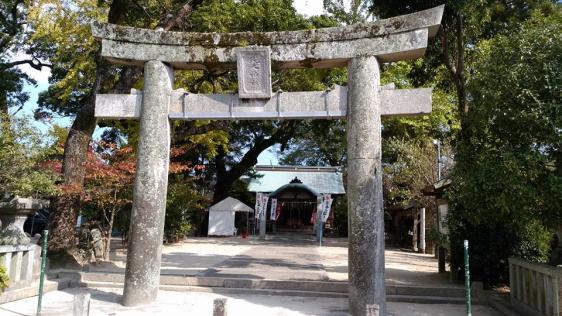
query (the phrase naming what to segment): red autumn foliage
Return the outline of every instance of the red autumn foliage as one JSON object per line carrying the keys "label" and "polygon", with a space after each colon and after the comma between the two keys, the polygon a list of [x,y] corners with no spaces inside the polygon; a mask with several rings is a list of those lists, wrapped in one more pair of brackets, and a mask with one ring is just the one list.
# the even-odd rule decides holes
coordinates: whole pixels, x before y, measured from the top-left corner
{"label": "red autumn foliage", "polygon": [[[84,163],[86,171],[84,188],[79,186],[63,185],[59,185],[61,194],[84,194],[84,200],[88,201],[92,199],[88,187],[102,186],[108,189],[111,187],[123,187],[132,186],[136,170],[136,160],[134,149],[130,146],[125,146],[120,148],[114,143],[100,141],[92,144],[88,150],[86,163]],[[200,171],[205,169],[205,165],[195,165],[185,162],[171,161],[169,165],[169,173],[174,174],[195,171]],[[51,160],[43,163],[43,168],[56,172],[60,174],[62,171],[62,162],[59,160]],[[187,153],[187,149],[179,147],[170,148],[170,159],[179,158]]]}

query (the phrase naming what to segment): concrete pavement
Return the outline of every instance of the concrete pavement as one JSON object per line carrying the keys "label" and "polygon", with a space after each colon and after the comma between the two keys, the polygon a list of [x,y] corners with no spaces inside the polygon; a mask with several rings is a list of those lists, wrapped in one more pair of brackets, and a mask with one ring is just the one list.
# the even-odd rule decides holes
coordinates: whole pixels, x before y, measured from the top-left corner
{"label": "concrete pavement", "polygon": [[[271,315],[281,316],[312,315],[322,315],[331,316],[348,315],[348,300],[344,298],[321,298],[254,295],[221,295],[210,293],[189,293],[160,291],[157,301],[152,305],[136,307],[125,307],[119,304],[121,297],[121,289],[98,288],[94,289],[73,288],[65,290],[47,293],[43,299],[42,316],[59,316],[72,315],[72,303],[74,294],[86,292],[91,293],[91,316],[164,315],[168,316],[181,315],[207,316],[212,314],[212,303],[215,298],[224,297],[228,299],[228,316]],[[420,304],[387,302],[388,315],[399,316],[456,316],[466,315],[465,307],[461,305],[441,304]],[[11,316],[35,316],[37,297],[26,299],[0,305],[0,315]],[[487,306],[478,305],[473,307],[473,314],[480,316],[500,316],[496,312]]]}

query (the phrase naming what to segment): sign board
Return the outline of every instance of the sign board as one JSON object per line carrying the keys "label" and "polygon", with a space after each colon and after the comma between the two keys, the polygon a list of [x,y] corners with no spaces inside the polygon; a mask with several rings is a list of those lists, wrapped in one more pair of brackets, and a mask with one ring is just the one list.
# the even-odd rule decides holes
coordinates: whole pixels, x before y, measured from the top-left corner
{"label": "sign board", "polygon": [[266,194],[262,194],[262,201],[260,213],[260,218],[264,218],[264,220],[267,213],[267,207],[269,196]]}
{"label": "sign board", "polygon": [[447,219],[448,209],[448,203],[440,203],[438,200],[438,228],[440,233],[444,235],[448,235]]}
{"label": "sign board", "polygon": [[329,195],[324,195],[323,199],[322,208],[322,222],[326,222],[329,216],[330,211],[333,200],[334,199],[330,197],[332,196],[328,194]]}
{"label": "sign board", "polygon": [[261,192],[257,192],[256,195],[255,212],[255,217],[256,219],[260,218],[261,210],[262,198],[262,194]]}

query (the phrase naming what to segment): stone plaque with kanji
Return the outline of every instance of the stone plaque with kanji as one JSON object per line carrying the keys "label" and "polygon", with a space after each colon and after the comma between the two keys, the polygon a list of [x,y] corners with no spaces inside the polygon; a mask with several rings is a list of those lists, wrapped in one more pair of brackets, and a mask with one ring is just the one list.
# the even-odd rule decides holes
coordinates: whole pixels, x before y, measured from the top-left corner
{"label": "stone plaque with kanji", "polygon": [[238,48],[236,51],[239,92],[239,97],[247,99],[258,99],[271,98],[272,91],[271,84],[271,71],[270,48],[266,47],[255,46],[253,47],[248,47]]}

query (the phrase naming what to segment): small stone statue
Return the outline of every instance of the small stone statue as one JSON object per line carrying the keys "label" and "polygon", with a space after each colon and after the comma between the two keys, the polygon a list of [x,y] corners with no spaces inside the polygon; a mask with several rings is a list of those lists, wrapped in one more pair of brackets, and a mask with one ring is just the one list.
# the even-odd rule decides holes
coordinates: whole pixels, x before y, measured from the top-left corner
{"label": "small stone statue", "polygon": [[94,253],[94,255],[96,259],[104,257],[103,256],[103,240],[101,231],[97,228],[95,228],[90,231],[91,233],[91,247]]}

